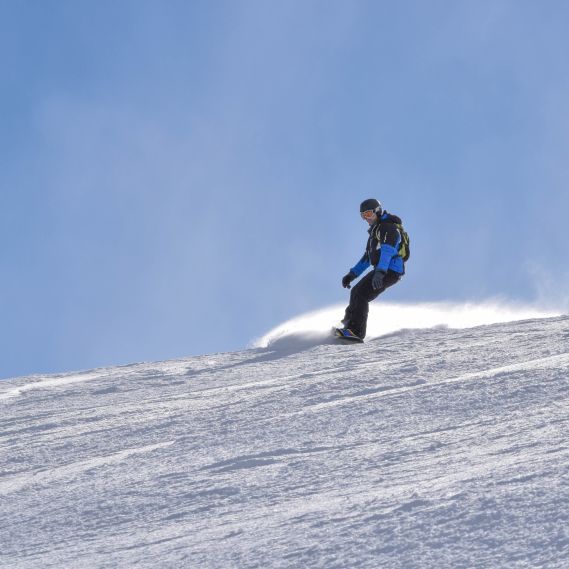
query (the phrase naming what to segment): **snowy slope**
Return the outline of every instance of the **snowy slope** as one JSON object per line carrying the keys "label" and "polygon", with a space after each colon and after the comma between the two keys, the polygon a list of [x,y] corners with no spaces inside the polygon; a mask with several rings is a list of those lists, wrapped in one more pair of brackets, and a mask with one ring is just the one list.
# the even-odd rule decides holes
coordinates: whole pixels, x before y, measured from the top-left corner
{"label": "snowy slope", "polygon": [[321,345],[301,341],[231,353],[56,376],[23,378],[0,383],[0,566],[14,568],[313,568],[569,568],[569,317],[558,317],[461,329],[404,330],[357,346]]}

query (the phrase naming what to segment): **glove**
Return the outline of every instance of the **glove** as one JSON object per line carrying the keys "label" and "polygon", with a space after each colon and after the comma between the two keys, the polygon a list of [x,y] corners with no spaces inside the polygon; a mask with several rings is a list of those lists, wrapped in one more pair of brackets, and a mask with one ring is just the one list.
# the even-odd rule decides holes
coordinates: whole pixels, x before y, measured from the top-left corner
{"label": "glove", "polygon": [[372,281],[372,287],[374,290],[378,290],[382,288],[383,287],[383,283],[386,272],[382,270],[378,269],[376,269],[373,276]]}
{"label": "glove", "polygon": [[357,276],[351,270],[349,273],[345,275],[342,279],[342,286],[345,288],[351,289],[350,284]]}

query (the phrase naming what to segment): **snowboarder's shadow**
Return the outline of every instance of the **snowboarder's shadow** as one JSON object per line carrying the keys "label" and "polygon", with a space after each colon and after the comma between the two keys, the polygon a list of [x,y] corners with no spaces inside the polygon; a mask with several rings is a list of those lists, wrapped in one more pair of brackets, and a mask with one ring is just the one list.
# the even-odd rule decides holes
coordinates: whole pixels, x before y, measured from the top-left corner
{"label": "snowboarder's shadow", "polygon": [[[274,361],[289,357],[312,349],[319,346],[326,345],[340,345],[337,339],[328,334],[320,333],[306,333],[304,332],[287,334],[274,339],[270,343],[267,347],[257,348],[250,350],[254,356],[242,361],[221,366],[214,369],[205,369],[197,371],[192,370],[189,374],[193,378],[199,375],[206,373],[223,371],[225,369],[233,369],[244,366],[261,363]],[[353,348],[353,344],[349,346]]]}
{"label": "snowboarder's shadow", "polygon": [[303,352],[307,351],[319,346],[326,345],[339,345],[338,340],[329,334],[317,333],[293,333],[281,336],[271,341],[267,347],[258,349],[260,353],[256,358],[242,363],[245,364],[272,361],[288,357]]}

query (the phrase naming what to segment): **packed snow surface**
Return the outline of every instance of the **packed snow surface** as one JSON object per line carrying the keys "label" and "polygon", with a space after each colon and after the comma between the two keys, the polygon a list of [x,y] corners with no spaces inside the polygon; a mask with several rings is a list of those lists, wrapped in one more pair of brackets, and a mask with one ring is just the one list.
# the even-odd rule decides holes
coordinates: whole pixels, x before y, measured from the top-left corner
{"label": "packed snow surface", "polygon": [[317,344],[300,333],[297,339],[244,351],[46,377],[35,376],[0,382],[0,566],[14,568],[321,568],[418,569],[531,568],[564,569],[569,567],[569,318],[564,316],[461,328],[412,328],[371,339],[363,345]]}

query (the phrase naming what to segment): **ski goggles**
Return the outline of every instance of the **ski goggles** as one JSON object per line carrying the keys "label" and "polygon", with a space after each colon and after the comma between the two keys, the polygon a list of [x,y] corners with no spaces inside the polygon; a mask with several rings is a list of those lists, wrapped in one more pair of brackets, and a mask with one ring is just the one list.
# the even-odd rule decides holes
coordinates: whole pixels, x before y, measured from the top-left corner
{"label": "ski goggles", "polygon": [[361,217],[365,219],[370,219],[375,215],[375,211],[373,210],[368,210],[361,212]]}

